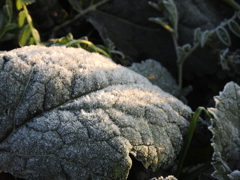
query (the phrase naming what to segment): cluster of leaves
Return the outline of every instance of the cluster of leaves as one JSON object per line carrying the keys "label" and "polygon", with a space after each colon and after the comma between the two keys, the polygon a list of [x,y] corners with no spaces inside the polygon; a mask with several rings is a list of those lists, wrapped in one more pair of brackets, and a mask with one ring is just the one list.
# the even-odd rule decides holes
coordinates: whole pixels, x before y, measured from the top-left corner
{"label": "cluster of leaves", "polygon": [[[215,178],[224,180],[229,179],[239,179],[240,174],[238,165],[232,166],[233,161],[239,161],[238,147],[235,147],[234,144],[239,141],[239,137],[234,135],[240,130],[238,125],[234,128],[233,124],[239,124],[239,116],[238,112],[239,110],[236,104],[238,104],[238,93],[235,92],[240,88],[232,83],[230,83],[225,86],[224,92],[220,96],[215,98],[217,106],[217,109],[211,108],[207,110],[200,106],[195,112],[192,118],[186,138],[185,143],[180,156],[176,177],[179,177],[182,170],[183,163],[188,151],[191,140],[199,118],[203,111],[212,121],[211,125],[209,128],[213,134],[212,145],[214,148],[213,160],[212,164],[215,169],[214,173],[212,174]],[[186,60],[199,46],[203,48],[205,44],[217,36],[220,41],[226,46],[231,46],[231,41],[229,31],[231,31],[235,36],[240,37],[240,25],[236,22],[240,20],[240,6],[234,1],[225,1],[235,8],[236,11],[232,18],[224,21],[218,26],[215,29],[202,31],[200,28],[195,29],[193,43],[179,46],[177,42],[178,36],[178,32],[177,28],[178,24],[178,15],[176,6],[173,0],[159,0],[158,3],[152,2],[148,2],[152,7],[162,12],[163,12],[164,18],[157,17],[153,18],[149,18],[149,20],[160,25],[171,33],[175,46],[177,57],[177,62],[179,69],[179,87],[182,88],[182,73],[183,65]],[[222,69],[231,72],[230,70],[234,69],[235,73],[239,73],[240,55],[239,49],[231,53],[228,48],[218,51],[220,62]],[[206,163],[203,167],[197,168],[196,173],[197,174],[188,176],[187,179],[192,179],[209,168],[210,163]],[[224,133],[230,133],[232,144],[225,140]],[[230,146],[234,147],[232,151],[230,155],[226,155],[225,148]],[[223,127],[225,123],[229,127],[224,130],[217,128]],[[230,108],[229,102],[233,104]],[[232,112],[232,106],[235,110]],[[221,136],[224,139],[220,139]],[[237,170],[231,170],[235,168]],[[234,112],[234,115],[231,114]]]}
{"label": "cluster of leaves", "polygon": [[38,32],[34,27],[31,16],[30,15],[28,12],[26,5],[35,1],[29,1],[17,0],[16,3],[17,10],[19,10],[20,11],[18,15],[18,25],[21,29],[21,31],[19,39],[19,44],[22,46],[36,44],[36,45],[40,45],[40,36]]}
{"label": "cluster of leaves", "polygon": [[[178,22],[178,15],[177,8],[173,0],[160,0],[156,3],[150,1],[149,4],[156,9],[163,12],[164,16],[163,18],[157,17],[153,18],[149,18],[149,20],[158,24],[159,24],[166,29],[172,34],[173,39],[177,56],[177,62],[179,69],[179,83],[180,89],[182,86],[182,73],[183,65],[185,61],[199,46],[203,47],[209,40],[217,35],[221,42],[227,46],[231,46],[231,39],[228,30],[224,26],[229,26],[230,31],[238,37],[240,37],[240,27],[235,19],[240,20],[240,9],[238,5],[233,5],[237,10],[232,18],[227,20],[223,22],[213,30],[209,30],[203,31],[199,28],[195,29],[194,34],[194,39],[192,44],[186,44],[180,47],[177,42],[178,36],[178,28],[177,30]],[[225,50],[220,52],[221,61],[222,66],[224,66],[222,63],[227,60],[223,60],[223,57],[227,57],[222,53],[227,51]]]}
{"label": "cluster of leaves", "polygon": [[113,54],[117,54],[123,57],[124,59],[124,54],[119,51],[115,50],[115,47],[113,42],[109,39],[106,40],[107,44],[106,46],[100,45],[96,45],[89,41],[87,37],[83,37],[79,39],[74,39],[72,34],[70,33],[66,36],[61,38],[55,39],[51,39],[50,42],[51,46],[62,46],[71,47],[80,48],[80,47],[90,52],[96,52],[105,56],[109,58],[111,58]]}
{"label": "cluster of leaves", "polygon": [[[18,37],[18,42],[20,46],[35,45],[58,45],[56,46],[62,45],[68,47],[80,47],[90,52],[97,52],[107,57],[111,58],[114,53],[123,57],[125,56],[119,51],[115,50],[115,47],[112,41],[108,38],[106,41],[107,46],[100,45],[96,45],[89,41],[87,37],[83,37],[79,39],[74,39],[72,34],[70,33],[64,37],[56,39],[50,39],[50,42],[41,42],[40,35],[38,31],[34,26],[31,16],[28,11],[27,6],[28,5],[35,2],[35,0],[16,0],[16,9],[18,10],[17,23],[13,23],[14,19],[13,18],[13,13],[14,9],[13,4],[13,0],[5,0],[5,4],[0,12],[0,42],[10,40],[16,36],[11,31],[18,29],[19,34]],[[76,11],[80,13],[84,13],[81,7],[82,2],[75,1],[73,0],[69,0],[69,2]],[[93,6],[92,2],[90,7],[94,7]]]}
{"label": "cluster of leaves", "polygon": [[14,37],[14,33],[12,31],[16,29],[18,26],[17,24],[12,22],[13,16],[13,7],[12,0],[6,0],[4,5],[2,1],[0,4],[0,7],[2,7],[2,9],[0,9],[0,42],[4,42],[5,41],[10,40]]}

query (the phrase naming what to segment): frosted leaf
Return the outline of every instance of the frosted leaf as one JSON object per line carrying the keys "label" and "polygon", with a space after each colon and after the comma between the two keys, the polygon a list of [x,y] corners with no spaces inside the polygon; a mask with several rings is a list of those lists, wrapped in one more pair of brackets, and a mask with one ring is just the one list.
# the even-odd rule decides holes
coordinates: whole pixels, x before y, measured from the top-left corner
{"label": "frosted leaf", "polygon": [[147,168],[157,169],[162,168],[173,162],[179,153],[188,124],[187,120],[191,114],[191,109],[169,94],[154,86],[144,77],[128,69],[114,63],[109,59],[95,53],[90,53],[82,49],[59,47],[28,46],[0,54],[0,171],[8,171],[16,177],[31,179],[127,179],[129,171],[132,165],[131,155],[143,164]]}
{"label": "frosted leaf", "polygon": [[207,109],[213,114],[214,118],[212,120],[212,124],[209,128],[213,134],[212,145],[214,150],[213,159],[213,165],[215,169],[213,176],[220,180],[226,180],[235,179],[232,177],[239,177],[240,161],[240,88],[236,83],[230,82],[224,88],[223,92],[220,92],[220,95],[215,97],[216,107]]}
{"label": "frosted leaf", "polygon": [[149,180],[176,180],[178,179],[171,175],[165,178],[161,176],[157,178],[156,177]]}
{"label": "frosted leaf", "polygon": [[221,42],[227,46],[230,46],[231,45],[231,41],[230,36],[227,30],[222,26],[218,26],[216,29],[217,34],[218,38],[222,41]]}
{"label": "frosted leaf", "polygon": [[154,60],[150,59],[147,60],[140,63],[133,63],[131,67],[128,68],[146,77],[152,84],[156,85],[162,89],[163,91],[167,92],[184,101],[186,100],[182,94],[181,93],[180,89],[175,80],[172,76],[168,71],[167,69],[163,67],[160,63]]}

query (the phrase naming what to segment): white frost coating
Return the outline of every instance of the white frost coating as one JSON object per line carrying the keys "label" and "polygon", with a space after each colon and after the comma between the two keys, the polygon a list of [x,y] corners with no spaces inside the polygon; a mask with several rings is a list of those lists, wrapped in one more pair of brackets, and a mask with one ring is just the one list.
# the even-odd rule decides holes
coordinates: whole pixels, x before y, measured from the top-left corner
{"label": "white frost coating", "polygon": [[192,111],[177,99],[153,85],[144,77],[128,69],[114,63],[103,56],[80,49],[57,47],[30,46],[3,53],[0,57],[1,62],[0,79],[0,171],[7,171],[18,177],[30,179],[126,179],[132,164],[129,154],[133,155],[137,160],[141,161],[146,168],[150,167],[154,170],[166,166],[174,160],[179,153],[188,124],[187,120]]}
{"label": "white frost coating", "polygon": [[152,84],[156,85],[166,92],[167,92],[171,94],[179,99],[183,100],[185,102],[186,100],[184,96],[182,94],[180,89],[175,80],[172,76],[168,71],[167,69],[163,67],[160,63],[154,60],[150,59],[143,61],[140,63],[134,63],[128,68],[142,75],[148,79]]}
{"label": "white frost coating", "polygon": [[213,176],[220,180],[228,180],[239,179],[240,175],[240,131],[240,87],[233,82],[229,82],[231,83],[226,84],[222,93],[220,91],[220,95],[215,97],[214,99],[216,103],[216,108],[209,108],[208,110],[213,114],[214,118],[211,120],[212,124],[209,128],[213,134],[212,145],[214,150],[213,157],[213,165],[215,169]]}

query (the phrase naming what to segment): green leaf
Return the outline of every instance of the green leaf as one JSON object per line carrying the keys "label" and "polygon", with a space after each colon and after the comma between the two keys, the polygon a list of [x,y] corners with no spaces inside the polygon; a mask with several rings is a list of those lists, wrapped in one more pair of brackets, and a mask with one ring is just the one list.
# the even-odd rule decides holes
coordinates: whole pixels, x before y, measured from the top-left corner
{"label": "green leaf", "polygon": [[207,41],[209,36],[209,31],[207,30],[203,32],[201,36],[201,47],[203,47]]}
{"label": "green leaf", "polygon": [[3,12],[5,16],[7,24],[11,23],[12,19],[12,1],[11,0],[7,0],[5,6],[3,8]]}
{"label": "green leaf", "polygon": [[22,0],[16,0],[16,6],[17,10],[21,10],[22,9],[24,4],[23,4]]}
{"label": "green leaf", "polygon": [[194,45],[201,42],[201,37],[202,35],[201,28],[196,28],[194,32],[194,40],[193,41]]}
{"label": "green leaf", "polygon": [[24,26],[20,34],[19,43],[22,47],[23,46],[27,45],[27,43],[31,35],[31,30],[29,25],[28,24]]}
{"label": "green leaf", "polygon": [[173,0],[163,0],[163,3],[165,8],[167,12],[166,15],[168,19],[169,20],[171,25],[173,28],[176,38],[179,36],[177,35],[178,29],[178,15],[177,8]]}
{"label": "green leaf", "polygon": [[75,38],[73,36],[72,33],[68,33],[66,37],[67,39],[72,40]]}
{"label": "green leaf", "polygon": [[4,28],[4,29],[6,32],[14,29],[18,27],[18,25],[14,23],[10,23],[12,24],[5,25]]}
{"label": "green leaf", "polygon": [[181,60],[185,58],[186,54],[186,51],[182,48],[184,47],[179,47],[181,46],[177,47],[178,54],[179,58],[177,61],[177,62],[181,62]]}
{"label": "green leaf", "polygon": [[7,33],[9,31],[14,29],[18,27],[18,25],[14,23],[10,23],[12,24],[5,25],[1,31],[0,32],[0,39],[2,39],[6,32]]}
{"label": "green leaf", "polygon": [[218,26],[216,30],[217,34],[217,35],[221,41],[223,43],[228,46],[232,45],[231,44],[231,40],[229,34],[225,28],[221,26]]}
{"label": "green leaf", "polygon": [[228,26],[231,31],[237,36],[240,37],[240,27],[238,23],[236,21],[232,20],[228,20]]}
{"label": "green leaf", "polygon": [[158,3],[158,4],[154,2],[150,1],[147,3],[152,7],[158,10],[159,11],[163,11],[163,4],[162,3]]}
{"label": "green leaf", "polygon": [[35,39],[32,37],[30,37],[27,45],[34,45],[35,43]]}
{"label": "green leaf", "polygon": [[184,44],[186,45],[182,45],[184,46],[182,47],[185,52],[186,52],[190,51],[192,47],[191,46],[190,44]]}
{"label": "green leaf", "polygon": [[227,49],[223,50],[220,51],[219,55],[220,63],[222,67],[223,70],[230,70],[229,65],[228,67],[227,55],[229,51],[228,47]]}
{"label": "green leaf", "polygon": [[0,40],[0,42],[2,42],[10,40],[14,38],[15,36],[15,34],[11,33],[6,33],[8,34],[4,34],[4,35]]}
{"label": "green leaf", "polygon": [[40,36],[37,30],[34,28],[32,32],[33,37],[37,45],[41,40],[40,39]]}
{"label": "green leaf", "polygon": [[161,18],[158,17],[154,18],[149,18],[149,20],[156,23],[160,25],[169,31],[172,32],[174,31],[172,27],[168,26],[170,25],[165,21],[165,18]]}
{"label": "green leaf", "polygon": [[24,24],[26,17],[26,13],[23,11],[21,11],[18,16],[18,23],[19,27],[22,27]]}
{"label": "green leaf", "polygon": [[212,144],[214,151],[213,157],[213,161],[212,165],[214,166],[215,170],[213,174],[214,177],[220,180],[235,180],[239,179],[240,175],[240,162],[239,164],[240,156],[240,96],[240,87],[233,82],[229,82],[224,88],[223,92],[220,92],[220,95],[214,98],[216,104],[216,108],[209,108],[208,111],[215,117],[211,121],[211,125],[209,128],[212,133],[213,133]]}
{"label": "green leaf", "polygon": [[237,14],[239,21],[240,19],[240,11],[239,10]]}

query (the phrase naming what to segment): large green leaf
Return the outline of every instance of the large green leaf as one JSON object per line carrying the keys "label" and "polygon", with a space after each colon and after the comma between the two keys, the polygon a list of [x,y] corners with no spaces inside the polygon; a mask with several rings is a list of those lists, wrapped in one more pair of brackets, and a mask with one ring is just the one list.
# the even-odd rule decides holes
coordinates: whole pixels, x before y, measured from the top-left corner
{"label": "large green leaf", "polygon": [[131,70],[116,64],[109,59],[95,53],[90,53],[80,48],[27,46],[22,48],[0,54],[0,171],[7,171],[18,177],[29,179],[100,179],[105,180],[116,179],[127,179],[132,163],[131,156],[148,168],[155,170],[166,167],[174,161],[178,154],[183,143],[183,137],[187,130],[188,123],[187,119],[191,116],[191,110],[180,101],[151,83],[147,79]]}
{"label": "large green leaf", "polygon": [[216,104],[216,108],[209,108],[208,110],[213,114],[214,118],[212,120],[212,124],[209,129],[212,131],[213,135],[212,141],[212,145],[214,149],[213,160],[213,165],[215,169],[213,176],[220,180],[235,180],[240,179],[240,87],[236,84],[230,81],[225,87],[223,91],[219,96],[214,97]]}

